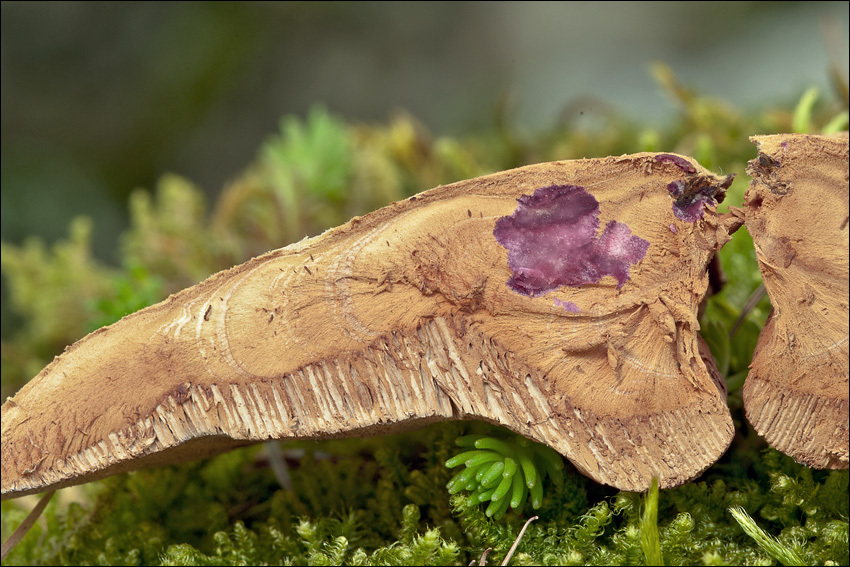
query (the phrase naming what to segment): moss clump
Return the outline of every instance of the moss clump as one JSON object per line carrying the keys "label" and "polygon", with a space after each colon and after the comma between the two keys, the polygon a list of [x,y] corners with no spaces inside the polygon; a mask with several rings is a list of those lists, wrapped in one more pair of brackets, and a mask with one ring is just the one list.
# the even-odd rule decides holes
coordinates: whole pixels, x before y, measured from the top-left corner
{"label": "moss clump", "polygon": [[[529,141],[503,128],[463,140],[433,138],[409,116],[398,116],[385,126],[349,126],[317,107],[305,121],[284,118],[280,134],[267,142],[242,176],[227,187],[210,210],[190,181],[165,175],[153,196],[141,191],[131,201],[132,225],[122,240],[122,266],[102,265],[90,255],[90,228],[84,219],[73,223],[70,238],[49,250],[37,241],[2,248],[2,269],[9,282],[12,307],[25,323],[2,349],[3,396],[10,395],[60,351],[95,326],[105,324],[219,270],[429,187],[524,164],[550,160],[661,150],[693,155],[708,168],[742,172],[754,153],[746,135],[791,130],[794,109],[772,108],[751,116],[688,92],[662,66],[655,71],[683,110],[679,123],[664,131],[613,119],[590,132],[558,125]],[[487,425],[446,423],[401,436],[283,445],[293,489],[283,490],[271,471],[262,445],[235,451],[208,461],[142,471],[65,491],[48,506],[44,517],[7,559],[6,564],[468,564],[490,546],[489,563],[501,562],[527,518],[511,511],[496,520],[462,494],[449,495],[446,486],[453,474],[443,464],[456,453],[455,438],[465,434],[500,437],[506,434]],[[770,449],[749,429],[740,409],[740,386],[770,304],[764,299],[748,313],[731,340],[728,335],[760,279],[750,238],[742,229],[719,255],[728,280],[725,288],[710,300],[703,316],[703,331],[726,377],[738,434],[729,452],[699,480],[659,494],[657,502],[657,545],[644,537],[653,522],[639,495],[599,486],[568,466],[562,478],[547,484],[535,513],[541,518],[530,525],[511,561],[515,564],[643,564],[660,560],[669,564],[773,564],[776,550],[749,536],[729,510],[742,509],[765,532],[807,564],[848,564],[848,472],[811,470]],[[2,503],[2,532],[4,540],[32,506],[30,499]],[[815,104],[806,110],[806,123],[816,130],[831,120],[833,112]],[[729,190],[726,204],[739,205],[748,181],[741,175]]]}

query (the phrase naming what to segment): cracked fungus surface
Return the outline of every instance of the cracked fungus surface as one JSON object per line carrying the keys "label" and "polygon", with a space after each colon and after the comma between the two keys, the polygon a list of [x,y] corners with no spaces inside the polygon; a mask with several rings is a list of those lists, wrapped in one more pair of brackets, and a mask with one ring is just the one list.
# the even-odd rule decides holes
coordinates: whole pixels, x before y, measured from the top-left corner
{"label": "cracked fungus surface", "polygon": [[[576,287],[591,283],[597,283],[607,274],[617,279],[619,289],[628,280],[630,267],[643,259],[649,248],[649,242],[632,234],[630,228],[623,223],[612,220],[608,222],[602,234],[598,237],[600,205],[595,197],[582,187],[571,185],[554,185],[537,189],[532,195],[523,195],[518,200],[518,206],[512,215],[497,220],[494,231],[495,239],[508,250],[508,264],[513,274],[506,284],[516,292],[530,296],[539,296],[562,286]],[[574,305],[563,305],[572,312]]]}
{"label": "cracked fungus surface", "polygon": [[85,482],[129,470],[208,456],[243,444],[270,439],[319,438],[383,434],[446,419],[481,418],[553,447],[594,480],[625,490],[645,491],[655,476],[664,489],[694,478],[721,455],[733,437],[733,425],[713,360],[697,334],[697,311],[708,284],[707,264],[741,220],[717,215],[708,202],[696,223],[680,222],[671,211],[668,184],[680,178],[721,198],[726,181],[681,155],[641,153],[622,156],[537,164],[435,188],[223,272],[98,331],[72,345],[2,407],[2,499]]}

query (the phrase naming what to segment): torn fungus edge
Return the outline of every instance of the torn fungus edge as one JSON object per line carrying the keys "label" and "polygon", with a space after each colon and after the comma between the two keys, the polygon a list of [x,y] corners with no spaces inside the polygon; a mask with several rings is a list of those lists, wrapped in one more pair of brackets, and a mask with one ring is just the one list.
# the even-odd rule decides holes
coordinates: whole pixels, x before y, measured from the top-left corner
{"label": "torn fungus edge", "polygon": [[735,177],[734,173],[726,176],[724,181],[718,185],[708,178],[701,175],[692,176],[682,180],[676,180],[669,183],[667,189],[673,199],[672,210],[675,216],[680,220],[693,223],[702,218],[705,206],[715,206],[723,200],[724,192],[720,192],[719,200],[715,197],[720,189],[728,189]]}
{"label": "torn fungus edge", "polygon": [[696,168],[687,160],[679,156],[671,154],[659,154],[654,157],[655,161],[663,163],[671,163],[687,174],[696,174]]}

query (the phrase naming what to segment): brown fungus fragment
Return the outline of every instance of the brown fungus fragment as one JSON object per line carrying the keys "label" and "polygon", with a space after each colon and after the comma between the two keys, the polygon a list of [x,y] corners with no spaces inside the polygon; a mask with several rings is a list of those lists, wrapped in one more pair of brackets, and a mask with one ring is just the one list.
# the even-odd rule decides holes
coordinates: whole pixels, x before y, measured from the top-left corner
{"label": "brown fungus fragment", "polygon": [[748,419],[769,444],[806,465],[819,468],[848,468],[848,285],[848,139],[846,133],[842,136],[791,134],[752,137],[758,148],[758,157],[749,163],[748,173],[754,177],[745,197],[746,226],[752,236],[762,276],[774,309],[760,335],[749,374],[744,385],[743,398]]}
{"label": "brown fungus fragment", "polygon": [[[726,450],[734,431],[722,384],[708,350],[698,337],[697,310],[708,285],[707,264],[741,220],[716,214],[711,202],[693,223],[675,219],[667,185],[691,174],[714,180],[718,200],[728,179],[715,177],[687,157],[647,154],[538,164],[436,188],[225,271],[96,332],[72,345],[2,407],[2,498],[7,498],[90,481],[128,470],[206,456],[259,440],[374,435],[448,419],[481,418],[553,447],[594,480],[627,490],[644,491],[657,476],[663,488],[678,485],[698,475]],[[522,269],[536,270],[546,258],[523,263],[523,254],[550,236],[582,239],[551,252],[564,256],[547,268],[546,293],[520,293],[508,284],[513,276],[508,250],[493,234],[500,219],[515,217],[519,206],[542,188],[565,187],[586,204],[586,215],[568,216],[558,192],[547,214],[565,214],[564,222],[583,223],[580,230],[507,232],[505,238]],[[577,272],[569,263],[578,261],[592,263]],[[300,269],[310,259],[312,274]]]}

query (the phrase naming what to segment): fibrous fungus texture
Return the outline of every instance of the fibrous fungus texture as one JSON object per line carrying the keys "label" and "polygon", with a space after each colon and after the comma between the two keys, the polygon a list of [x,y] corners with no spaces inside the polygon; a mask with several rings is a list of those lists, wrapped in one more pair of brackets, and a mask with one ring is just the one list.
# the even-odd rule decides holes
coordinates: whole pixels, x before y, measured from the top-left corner
{"label": "fibrous fungus texture", "polygon": [[749,163],[748,172],[753,178],[745,198],[746,225],[753,239],[764,284],[774,308],[760,335],[743,392],[746,414],[753,426],[773,447],[814,468],[848,468],[848,249],[848,137],[844,136],[822,136],[798,134],[751,137],[758,147],[758,157]]}
{"label": "fibrous fungus texture", "polygon": [[390,432],[438,420],[476,418],[496,423],[554,448],[594,480],[627,490],[646,490],[655,475],[663,488],[694,478],[725,452],[734,432],[723,385],[707,349],[698,337],[697,309],[708,287],[707,264],[741,222],[738,217],[717,215],[708,201],[698,219],[683,222],[674,215],[668,185],[677,180],[708,179],[718,201],[732,177],[715,177],[687,157],[646,154],[539,164],[439,187],[223,272],[98,331],[72,345],[2,407],[2,496],[6,498],[84,482],[128,470],[209,455],[243,444],[268,439],[340,437]]}

